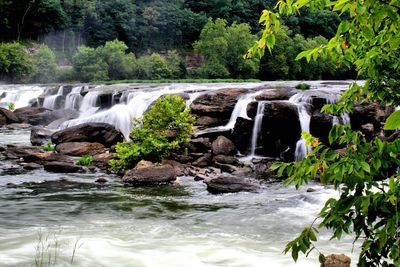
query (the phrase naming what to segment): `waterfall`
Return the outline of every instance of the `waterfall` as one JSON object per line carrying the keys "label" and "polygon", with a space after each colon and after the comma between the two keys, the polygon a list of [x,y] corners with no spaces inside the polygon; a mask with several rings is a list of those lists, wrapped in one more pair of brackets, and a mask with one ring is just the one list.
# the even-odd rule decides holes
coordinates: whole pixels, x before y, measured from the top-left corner
{"label": "waterfall", "polygon": [[57,99],[61,96],[63,96],[64,92],[64,86],[60,86],[58,91],[56,95],[46,96],[43,103],[43,107],[50,109],[55,109],[56,105],[56,103]]}
{"label": "waterfall", "polygon": [[[302,92],[300,92],[291,97],[288,101],[296,105],[298,110],[298,114],[301,128],[301,132],[305,132],[310,133],[310,126],[311,116],[308,112],[306,106],[311,104],[312,99],[310,95]],[[295,159],[297,161],[301,161],[311,150],[310,146],[306,146],[306,141],[301,137],[297,143],[296,142]]]}
{"label": "waterfall", "polygon": [[98,91],[90,91],[83,97],[81,105],[79,109],[80,113],[81,111],[80,118],[82,118],[95,114],[98,110],[99,109],[98,102],[98,97],[100,94],[100,92]]}
{"label": "waterfall", "polygon": [[260,101],[258,104],[256,118],[255,116],[254,123],[252,134],[251,143],[250,156],[248,157],[254,158],[256,155],[257,143],[259,134],[261,130],[262,124],[262,120],[264,115],[265,105],[266,102],[264,101]]}
{"label": "waterfall", "polygon": [[86,88],[83,86],[75,86],[77,87],[73,87],[70,93],[66,96],[65,105],[65,109],[71,109],[78,110],[83,98],[81,94],[81,92]]}
{"label": "waterfall", "polygon": [[133,118],[140,119],[145,111],[146,111],[153,102],[163,95],[181,92],[176,90],[172,90],[168,87],[165,88],[160,90],[129,92],[125,93],[123,96],[127,103],[122,103],[112,106],[110,109],[95,113],[99,107],[96,108],[98,92],[94,91],[87,94],[83,100],[80,110],[82,112],[79,118],[65,122],[59,128],[66,128],[80,124],[90,122],[99,122],[108,123],[113,125],[122,132],[125,138],[128,139],[133,126]]}
{"label": "waterfall", "polygon": [[7,107],[9,103],[14,103],[16,109],[19,108],[25,107],[30,105],[32,101],[36,100],[44,91],[45,89],[44,87],[36,86],[26,86],[28,85],[18,86],[8,85],[6,86],[1,86],[1,93],[0,95],[5,94],[4,98],[0,98],[0,107],[8,108]]}

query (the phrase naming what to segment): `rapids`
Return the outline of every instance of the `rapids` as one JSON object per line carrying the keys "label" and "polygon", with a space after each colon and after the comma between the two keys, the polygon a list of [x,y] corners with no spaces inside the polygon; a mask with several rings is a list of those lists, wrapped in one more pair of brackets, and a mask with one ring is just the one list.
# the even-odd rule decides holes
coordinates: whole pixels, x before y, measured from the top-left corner
{"label": "rapids", "polygon": [[[245,193],[214,195],[208,193],[203,183],[193,181],[193,177],[181,177],[182,187],[126,187],[115,177],[101,173],[91,174],[56,174],[38,170],[26,172],[12,162],[0,159],[0,266],[39,266],[38,262],[46,266],[74,266],[193,267],[256,267],[319,266],[317,253],[311,253],[309,259],[301,256],[296,265],[289,256],[282,254],[285,244],[292,239],[305,227],[311,225],[326,199],[338,196],[334,190],[315,183],[296,191],[293,187],[285,187],[280,183],[270,183],[259,193]],[[321,229],[319,248],[324,253],[346,253],[356,262],[356,253],[352,254],[352,240],[348,237],[340,242],[329,241],[330,233]],[[0,130],[0,148],[10,144],[29,145],[29,130]],[[190,101],[208,88],[193,85]],[[105,177],[108,181],[104,186],[93,182],[99,177]],[[314,192],[306,192],[306,188],[313,188]],[[20,98],[21,102],[27,103],[26,99]],[[99,111],[92,116],[108,111]],[[210,88],[219,88],[215,85]]]}

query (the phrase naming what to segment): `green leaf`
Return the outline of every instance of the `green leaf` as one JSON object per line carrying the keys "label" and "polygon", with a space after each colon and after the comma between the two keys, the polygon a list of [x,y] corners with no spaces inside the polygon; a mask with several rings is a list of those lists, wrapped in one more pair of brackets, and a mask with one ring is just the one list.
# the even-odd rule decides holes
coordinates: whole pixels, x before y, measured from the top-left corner
{"label": "green leaf", "polygon": [[396,111],[390,115],[386,121],[384,128],[386,130],[394,130],[400,128],[400,110],[398,110]]}

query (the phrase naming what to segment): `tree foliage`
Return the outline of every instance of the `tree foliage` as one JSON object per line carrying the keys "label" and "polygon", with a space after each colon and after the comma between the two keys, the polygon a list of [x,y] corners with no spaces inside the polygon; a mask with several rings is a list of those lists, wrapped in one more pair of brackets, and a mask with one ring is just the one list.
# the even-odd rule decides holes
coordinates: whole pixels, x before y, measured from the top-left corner
{"label": "tree foliage", "polygon": [[194,43],[195,51],[199,52],[205,57],[205,61],[201,68],[201,71],[204,77],[211,78],[224,78],[228,77],[243,78],[253,77],[258,71],[259,62],[257,59],[246,61],[243,59],[243,55],[251,44],[256,40],[256,36],[251,34],[249,25],[245,24],[238,24],[234,23],[230,26],[227,26],[227,22],[222,19],[217,19],[213,22],[210,18],[209,20],[202,30],[200,36],[199,40]]}
{"label": "tree foliage", "polygon": [[32,58],[27,51],[26,47],[18,43],[15,42],[11,43],[0,43],[0,79],[3,79],[15,82],[15,81],[20,82],[28,79],[34,70],[34,63]]}
{"label": "tree foliage", "polygon": [[[400,138],[385,138],[377,137],[369,141],[360,132],[352,131],[349,127],[334,126],[329,135],[329,144],[324,145],[310,135],[303,134],[309,145],[314,149],[302,162],[290,163],[277,163],[272,167],[277,170],[279,175],[288,175],[287,184],[294,184],[298,187],[319,176],[322,183],[332,183],[341,193],[339,199],[329,199],[319,214],[322,221],[319,225],[333,230],[332,238],[341,238],[344,233],[353,233],[356,240],[362,241],[358,266],[400,266],[399,214],[400,180],[398,173],[400,150]],[[282,15],[288,16],[297,14],[306,7],[312,10],[322,10],[327,9],[347,15],[341,22],[335,35],[325,44],[299,54],[296,59],[306,58],[308,62],[323,56],[329,56],[339,63],[355,67],[359,74],[368,77],[364,86],[354,84],[342,96],[337,104],[323,107],[322,111],[336,114],[351,110],[355,101],[377,101],[390,106],[400,106],[399,73],[400,42],[399,37],[400,1],[348,0],[329,1],[323,0],[306,1],[302,0],[287,1],[279,0],[276,6],[277,13],[265,9],[259,21],[265,26],[262,37],[248,52],[247,56],[262,55],[267,47],[270,51],[275,46],[281,25],[280,19]],[[317,227],[313,225],[304,230],[298,237],[287,245],[285,252],[292,251],[292,257],[297,260],[299,252],[307,254],[315,248],[314,243],[317,239]],[[400,127],[397,110],[388,120],[385,128],[392,129]],[[345,149],[344,153],[332,149],[333,145],[339,145]],[[322,253],[319,260],[324,261]]]}
{"label": "tree foliage", "polygon": [[35,71],[31,80],[31,81],[36,82],[42,83],[51,82],[55,81],[57,74],[57,66],[55,54],[53,52],[47,45],[41,45],[37,52],[34,56],[35,67]]}
{"label": "tree foliage", "polygon": [[154,105],[144,114],[142,119],[134,121],[134,128],[130,135],[130,141],[127,143],[118,143],[116,149],[117,155],[119,159],[110,161],[111,170],[118,173],[122,173],[125,169],[133,168],[137,162],[143,159],[148,160],[157,161],[167,157],[172,150],[180,149],[181,145],[190,141],[189,136],[195,131],[193,126],[195,121],[194,117],[190,115],[190,110],[179,96],[168,95],[158,99]]}

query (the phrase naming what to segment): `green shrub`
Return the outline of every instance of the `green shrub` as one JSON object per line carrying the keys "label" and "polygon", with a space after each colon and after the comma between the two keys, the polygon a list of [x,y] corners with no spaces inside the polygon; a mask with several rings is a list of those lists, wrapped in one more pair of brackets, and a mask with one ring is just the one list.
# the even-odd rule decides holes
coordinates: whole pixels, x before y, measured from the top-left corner
{"label": "green shrub", "polygon": [[133,132],[130,134],[131,140],[127,143],[119,143],[116,148],[118,159],[110,161],[111,170],[115,172],[121,173],[126,169],[132,168],[139,160],[143,159],[155,161],[168,157],[171,151],[180,148],[181,145],[189,141],[189,135],[195,131],[193,126],[195,121],[194,117],[190,115],[190,110],[179,96],[166,96],[157,100],[155,104],[146,112],[141,120],[135,120]]}
{"label": "green shrub", "polygon": [[311,88],[311,85],[306,83],[300,83],[296,85],[295,88],[301,90],[307,90]]}
{"label": "green shrub", "polygon": [[47,144],[46,145],[41,147],[44,151],[51,152],[55,151],[55,145],[49,140]]}
{"label": "green shrub", "polygon": [[85,155],[87,156],[83,156],[78,159],[75,163],[76,165],[83,166],[92,166],[93,164],[93,157],[89,155]]}
{"label": "green shrub", "polygon": [[55,81],[55,80],[57,76],[57,68],[56,57],[52,50],[46,45],[41,45],[34,57],[34,61],[36,65],[34,75],[33,73],[32,81],[42,83],[51,82]]}
{"label": "green shrub", "polygon": [[18,43],[14,42],[15,43],[0,43],[0,79],[3,79],[14,82],[19,82],[27,80],[34,70],[34,63],[32,58],[29,54],[24,46]]}

